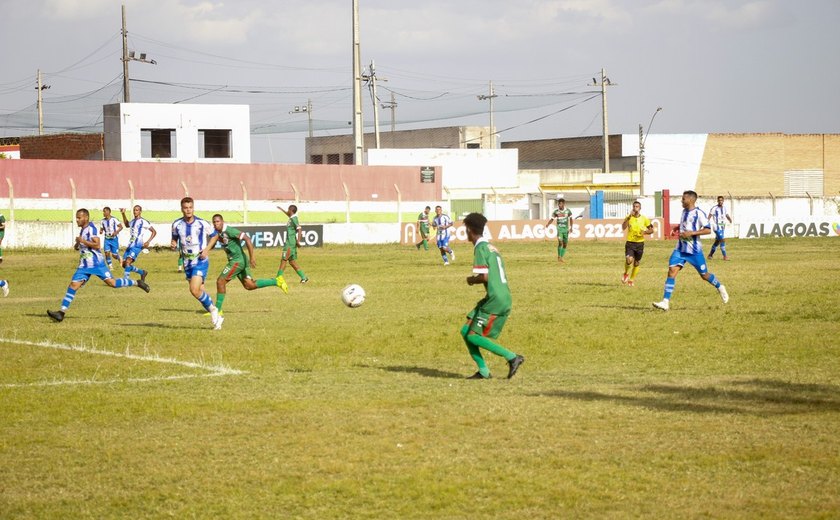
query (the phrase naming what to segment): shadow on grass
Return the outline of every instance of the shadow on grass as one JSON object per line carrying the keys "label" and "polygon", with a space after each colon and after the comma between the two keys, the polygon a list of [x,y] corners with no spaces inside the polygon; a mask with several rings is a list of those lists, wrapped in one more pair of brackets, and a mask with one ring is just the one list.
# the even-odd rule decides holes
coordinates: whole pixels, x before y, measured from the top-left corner
{"label": "shadow on grass", "polygon": [[840,387],[833,385],[792,383],[773,379],[753,379],[749,380],[723,381],[717,385],[698,387],[686,385],[664,384],[645,385],[628,389],[631,394],[616,394],[592,391],[569,391],[561,390],[529,394],[534,397],[543,396],[582,401],[605,402],[665,411],[700,413],[718,413],[769,416],[810,413],[840,412]]}
{"label": "shadow on grass", "polygon": [[374,368],[386,371],[398,373],[410,373],[420,375],[426,377],[456,379],[463,379],[465,376],[455,373],[447,372],[432,368],[411,366],[385,366],[355,365],[362,368]]}

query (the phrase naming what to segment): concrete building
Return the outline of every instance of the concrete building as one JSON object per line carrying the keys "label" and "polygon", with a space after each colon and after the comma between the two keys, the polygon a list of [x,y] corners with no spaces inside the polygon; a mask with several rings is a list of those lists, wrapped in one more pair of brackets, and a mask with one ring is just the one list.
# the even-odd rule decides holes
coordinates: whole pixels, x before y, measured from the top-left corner
{"label": "concrete building", "polygon": [[[380,149],[489,149],[491,145],[491,131],[489,127],[460,126],[380,132]],[[312,137],[306,139],[306,162],[310,164],[354,164],[355,141],[352,134]],[[375,133],[365,133],[364,138],[364,152],[375,148]]]}
{"label": "concrete building", "polygon": [[251,163],[249,106],[245,105],[206,105],[184,104],[128,103],[104,105],[104,136],[105,160],[124,161],[145,161],[201,163]]}

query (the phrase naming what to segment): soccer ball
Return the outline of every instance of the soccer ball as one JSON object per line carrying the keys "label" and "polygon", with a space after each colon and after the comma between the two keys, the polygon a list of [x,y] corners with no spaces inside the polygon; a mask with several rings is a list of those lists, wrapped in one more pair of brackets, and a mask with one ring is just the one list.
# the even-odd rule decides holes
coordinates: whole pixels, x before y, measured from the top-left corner
{"label": "soccer ball", "polygon": [[342,291],[341,296],[342,302],[347,306],[353,308],[359,307],[364,303],[366,296],[364,289],[360,285],[354,284],[347,285]]}

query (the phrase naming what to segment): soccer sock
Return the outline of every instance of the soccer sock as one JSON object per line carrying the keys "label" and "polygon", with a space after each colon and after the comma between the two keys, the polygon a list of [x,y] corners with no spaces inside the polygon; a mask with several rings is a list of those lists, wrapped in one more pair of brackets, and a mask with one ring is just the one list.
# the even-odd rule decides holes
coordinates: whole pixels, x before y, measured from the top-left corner
{"label": "soccer sock", "polygon": [[557,255],[558,257],[562,257],[562,248],[563,247],[559,246],[557,248]]}
{"label": "soccer sock", "polygon": [[675,287],[675,278],[668,277],[666,279],[663,298],[666,300],[670,300],[672,294]]}
{"label": "soccer sock", "polygon": [[721,284],[716,278],[714,274],[710,273],[710,276],[707,281],[716,288],[720,288]]}
{"label": "soccer sock", "polygon": [[219,311],[221,311],[223,306],[223,305],[226,295],[225,293],[217,293],[216,301],[215,305]]}
{"label": "soccer sock", "polygon": [[138,270],[132,263],[131,265],[127,265],[124,270],[126,277],[129,273],[138,271]]}
{"label": "soccer sock", "polygon": [[480,347],[506,359],[506,360],[510,360],[516,357],[516,354],[506,349],[500,345],[494,342],[489,338],[475,334],[469,334],[467,337],[467,341],[476,346]]}
{"label": "soccer sock", "polygon": [[276,279],[256,279],[255,282],[257,289],[266,287],[275,286],[277,285]]}
{"label": "soccer sock", "polygon": [[715,252],[717,248],[717,241],[715,241],[715,242],[711,248],[709,255],[710,256],[714,255]]}
{"label": "soccer sock", "polygon": [[184,264],[184,259],[183,257],[179,255],[178,260],[178,266],[183,266]]}
{"label": "soccer sock", "polygon": [[136,285],[136,282],[133,280],[125,278],[121,278],[119,279],[115,279],[115,284],[114,288],[116,288],[131,287]]}
{"label": "soccer sock", "polygon": [[282,269],[278,268],[277,272],[277,276],[283,276],[284,272],[284,269]]}
{"label": "soccer sock", "polygon": [[68,287],[65,295],[62,301],[61,308],[62,311],[66,311],[74,300],[77,290],[70,287]]}
{"label": "soccer sock", "polygon": [[636,266],[634,265],[630,275],[630,280],[634,280],[640,268],[640,266]]}
{"label": "soccer sock", "polygon": [[468,339],[469,325],[464,325],[461,330],[461,334],[469,351],[470,355],[476,364],[479,372],[485,378],[490,376],[490,372],[482,355],[478,346],[472,344]]}
{"label": "soccer sock", "polygon": [[425,238],[422,242],[425,252],[429,250],[428,242]]}
{"label": "soccer sock", "polygon": [[448,259],[446,253],[444,252],[442,252],[441,255],[444,262],[444,263],[448,263]]}
{"label": "soccer sock", "polygon": [[207,293],[203,291],[198,299],[199,301],[205,309],[205,310],[210,311],[210,310],[213,305],[212,299],[211,298]]}
{"label": "soccer sock", "polygon": [[301,269],[300,269],[296,271],[301,280],[306,279],[306,276],[303,270]]}
{"label": "soccer sock", "polygon": [[726,250],[725,247],[725,243],[722,242],[720,245],[720,249],[723,256],[725,259],[727,256]]}
{"label": "soccer sock", "polygon": [[626,276],[629,272],[632,264],[629,264],[625,262],[624,267],[624,273]]}

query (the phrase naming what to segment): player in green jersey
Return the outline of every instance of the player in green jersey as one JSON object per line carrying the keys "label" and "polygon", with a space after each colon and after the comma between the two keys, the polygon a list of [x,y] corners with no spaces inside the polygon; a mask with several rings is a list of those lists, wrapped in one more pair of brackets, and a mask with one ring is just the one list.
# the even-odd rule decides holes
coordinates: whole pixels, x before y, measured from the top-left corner
{"label": "player in green jersey", "polygon": [[553,213],[546,226],[550,225],[552,221],[556,221],[558,245],[557,252],[557,258],[559,262],[563,263],[568,243],[569,232],[572,226],[572,212],[565,207],[565,198],[557,198],[557,208]]}
{"label": "player in green jersey", "polygon": [[297,262],[297,245],[302,242],[301,229],[297,215],[297,205],[290,205],[287,210],[278,205],[277,208],[287,215],[289,219],[287,226],[286,242],[283,251],[282,259],[277,272],[278,279],[283,276],[287,261],[296,272],[300,278],[300,284],[306,284],[309,280]]}
{"label": "player in green jersey", "polygon": [[[218,234],[218,242],[225,251],[228,262],[216,280],[217,292],[215,305],[220,315],[215,325],[215,329],[220,330],[223,320],[222,309],[226,294],[226,284],[234,278],[238,278],[246,290],[254,290],[266,287],[279,286],[284,292],[288,292],[288,287],[282,277],[254,280],[250,269],[256,267],[254,256],[254,246],[247,234],[227,225],[221,214],[215,214],[212,219],[213,225]],[[243,250],[241,243],[244,241],[248,251],[247,256]]]}
{"label": "player in green jersey", "polygon": [[471,356],[478,367],[478,371],[468,379],[489,379],[491,375],[480,351],[483,348],[506,359],[509,366],[508,378],[512,378],[521,364],[525,361],[524,357],[506,349],[494,341],[499,335],[511,310],[512,301],[507,278],[499,251],[486,240],[483,236],[487,218],[478,213],[471,213],[463,219],[469,241],[474,244],[474,258],[473,275],[467,278],[468,285],[483,284],[486,290],[486,295],[467,316],[467,323],[461,328],[461,333]]}
{"label": "player in green jersey", "polygon": [[429,226],[429,214],[431,209],[430,206],[426,206],[423,212],[418,215],[417,222],[417,228],[421,237],[421,241],[416,244],[416,248],[419,250],[421,246],[427,251],[429,250],[428,243],[428,238],[430,229]]}

